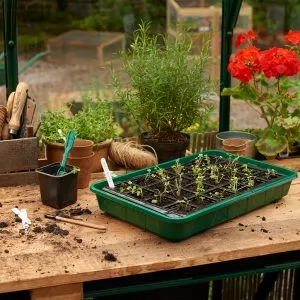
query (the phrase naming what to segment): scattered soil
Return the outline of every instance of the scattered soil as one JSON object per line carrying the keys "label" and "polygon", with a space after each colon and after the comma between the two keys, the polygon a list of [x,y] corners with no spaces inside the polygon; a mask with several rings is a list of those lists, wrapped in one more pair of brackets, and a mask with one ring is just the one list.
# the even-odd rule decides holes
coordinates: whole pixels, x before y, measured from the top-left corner
{"label": "scattered soil", "polygon": [[117,257],[113,254],[108,252],[109,251],[102,251],[103,256],[104,254],[104,259],[107,261],[111,262],[115,262],[117,261]]}
{"label": "scattered soil", "polygon": [[9,253],[9,250],[5,249],[4,251],[5,253]]}
{"label": "scattered soil", "polygon": [[266,221],[266,219],[263,215],[262,220],[262,221]]}
{"label": "scattered soil", "polygon": [[52,233],[56,235],[58,235],[65,236],[69,234],[69,231],[68,230],[64,230],[61,228],[56,224],[47,224],[47,225],[44,229],[44,231],[48,233]]}
{"label": "scattered soil", "polygon": [[36,233],[43,233],[44,231],[40,226],[36,226],[35,228],[34,226],[33,232]]}
{"label": "scattered soil", "polygon": [[74,240],[78,243],[82,243],[82,239],[80,238],[74,237]]}
{"label": "scattered soil", "polygon": [[8,223],[6,222],[2,222],[4,221],[0,222],[0,228],[4,228],[8,227]]}
{"label": "scattered soil", "polygon": [[262,232],[267,233],[268,233],[268,230],[267,230],[263,228],[264,229],[261,229]]}

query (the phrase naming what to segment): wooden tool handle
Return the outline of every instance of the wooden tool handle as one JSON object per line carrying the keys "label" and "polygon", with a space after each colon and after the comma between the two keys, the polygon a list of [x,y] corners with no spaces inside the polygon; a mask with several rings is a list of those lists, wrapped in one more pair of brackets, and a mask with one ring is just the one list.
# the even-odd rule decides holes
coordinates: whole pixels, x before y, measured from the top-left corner
{"label": "wooden tool handle", "polygon": [[11,118],[9,122],[9,129],[15,132],[19,130],[21,124],[20,123],[21,117],[24,107],[28,94],[28,85],[25,83],[20,82],[17,86],[14,98],[12,112]]}
{"label": "wooden tool handle", "polygon": [[108,229],[104,226],[103,226],[95,224],[85,222],[77,220],[66,218],[58,216],[56,216],[55,219],[58,220],[68,223],[69,223],[73,224],[87,227],[102,230],[100,231],[105,231]]}
{"label": "wooden tool handle", "polygon": [[9,96],[6,106],[7,110],[7,123],[9,122],[11,118],[13,105],[15,94],[15,92],[12,92]]}

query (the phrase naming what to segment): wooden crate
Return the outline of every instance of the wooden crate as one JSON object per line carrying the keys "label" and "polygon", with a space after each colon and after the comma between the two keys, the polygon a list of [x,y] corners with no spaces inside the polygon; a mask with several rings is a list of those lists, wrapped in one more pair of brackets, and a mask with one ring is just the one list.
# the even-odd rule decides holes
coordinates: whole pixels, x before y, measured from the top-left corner
{"label": "wooden crate", "polygon": [[61,63],[93,64],[94,65],[102,66],[107,62],[115,58],[117,53],[125,49],[125,37],[124,33],[106,32],[94,32],[77,30],[73,30],[62,34],[52,39],[47,42],[47,50],[49,51],[49,55],[47,55],[48,60]]}
{"label": "wooden crate", "polygon": [[14,186],[28,184],[33,184],[38,182],[37,175],[35,170],[38,166],[38,146],[37,137],[31,138],[26,138],[11,140],[0,141],[0,187],[9,186]]}
{"label": "wooden crate", "polygon": [[[191,28],[193,37],[194,49],[193,54],[199,53],[199,48],[201,48],[201,37],[206,35],[211,37],[211,49],[210,53],[211,59],[209,63],[210,67],[210,75],[213,80],[219,79],[220,73],[221,43],[221,28],[222,10],[220,6],[216,6],[212,5],[217,1],[209,0],[167,0],[167,31],[170,36],[176,36],[176,30],[181,28],[181,26],[184,22],[188,22],[188,24]],[[245,32],[252,28],[252,7],[244,3],[241,8],[240,13],[234,32],[234,34]]]}

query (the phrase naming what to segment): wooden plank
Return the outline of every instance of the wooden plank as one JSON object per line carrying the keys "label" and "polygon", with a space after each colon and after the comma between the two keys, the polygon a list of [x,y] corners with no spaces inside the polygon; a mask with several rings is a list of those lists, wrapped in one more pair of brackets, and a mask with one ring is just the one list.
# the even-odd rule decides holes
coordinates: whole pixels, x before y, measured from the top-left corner
{"label": "wooden plank", "polygon": [[[292,183],[289,194],[278,202],[257,210],[196,235],[184,241],[176,243],[167,241],[148,232],[104,214],[99,210],[96,196],[88,189],[78,190],[78,202],[71,208],[89,208],[93,214],[81,216],[85,221],[107,225],[108,231],[102,234],[95,230],[61,222],[56,224],[70,233],[66,236],[62,236],[45,233],[34,233],[33,228],[39,226],[44,228],[49,221],[44,218],[44,214],[54,210],[41,204],[38,186],[28,186],[8,188],[0,188],[0,220],[8,222],[9,226],[0,232],[0,253],[1,257],[0,280],[0,293],[18,290],[29,290],[51,286],[62,285],[109,278],[203,265],[295,250],[300,249],[299,221],[300,209],[300,177]],[[24,235],[20,235],[21,224],[12,221],[11,208],[16,205],[27,209],[28,215],[33,222],[28,232]],[[108,251],[116,256],[117,261],[113,262],[105,260],[103,251]],[[246,225],[241,232],[239,223]]]}
{"label": "wooden plank", "polygon": [[0,187],[5,187],[23,185],[34,184],[38,184],[38,177],[36,172],[34,171],[31,171],[27,172],[22,172],[8,173],[0,174]]}
{"label": "wooden plank", "polygon": [[83,284],[81,283],[77,283],[75,284],[71,284],[58,286],[41,288],[32,290],[31,293],[31,299],[34,300],[82,300],[83,298]]}
{"label": "wooden plank", "polygon": [[0,141],[0,155],[1,159],[0,166],[0,173],[15,171],[20,171],[31,170],[36,168],[38,164],[38,146],[37,137],[31,138],[25,138],[12,140]]}

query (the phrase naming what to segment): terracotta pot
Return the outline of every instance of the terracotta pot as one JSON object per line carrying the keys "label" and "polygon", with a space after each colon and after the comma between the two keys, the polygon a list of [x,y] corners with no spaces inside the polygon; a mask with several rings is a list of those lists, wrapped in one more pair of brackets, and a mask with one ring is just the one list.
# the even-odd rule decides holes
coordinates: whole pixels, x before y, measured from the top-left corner
{"label": "terracotta pot", "polygon": [[71,157],[69,156],[68,160],[68,164],[78,167],[80,170],[78,176],[77,188],[79,189],[88,188],[89,186],[90,179],[91,175],[91,171],[92,163],[94,157],[94,153],[92,151],[92,154],[86,157]]}
{"label": "terracotta pot", "polygon": [[81,157],[85,157],[90,156],[93,152],[93,148],[94,144],[93,141],[84,139],[76,139],[74,142],[74,144],[72,150],[69,155],[69,157],[74,157],[76,158]]}
{"label": "terracotta pot", "polygon": [[64,144],[60,143],[51,143],[46,145],[46,153],[47,163],[50,164],[56,162],[61,162],[63,157],[64,151]]}
{"label": "terracotta pot", "polygon": [[108,158],[108,154],[109,148],[111,144],[112,140],[108,140],[98,144],[94,144],[93,148],[93,152],[95,153],[92,163],[92,168],[91,172],[94,173],[98,172],[102,172],[103,170],[102,166],[100,162],[101,158],[105,158],[106,159]]}
{"label": "terracotta pot", "polygon": [[248,142],[249,141],[245,139],[235,138],[231,138],[223,141],[223,149],[226,150],[230,151],[231,150],[236,151],[242,149],[247,148]]}

